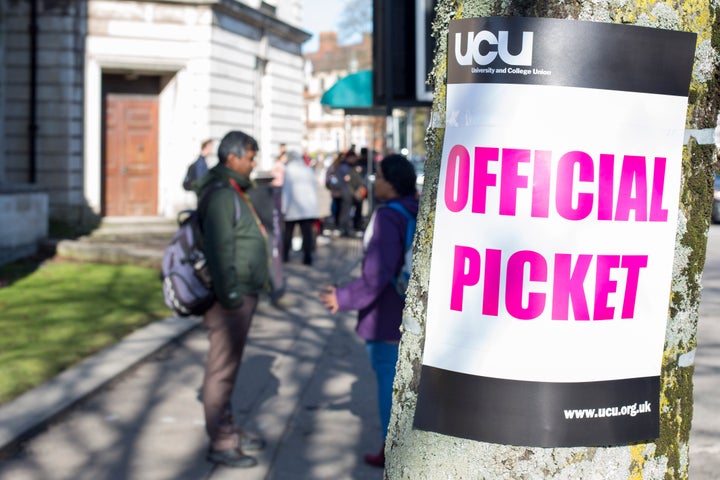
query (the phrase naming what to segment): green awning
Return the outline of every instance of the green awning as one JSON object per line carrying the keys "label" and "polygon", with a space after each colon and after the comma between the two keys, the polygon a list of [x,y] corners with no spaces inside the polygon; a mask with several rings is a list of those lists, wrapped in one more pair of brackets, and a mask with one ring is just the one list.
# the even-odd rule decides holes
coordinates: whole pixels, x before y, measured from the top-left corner
{"label": "green awning", "polygon": [[329,89],[324,93],[321,99],[321,104],[334,109],[360,109],[371,108],[373,104],[372,77],[372,70],[362,70],[340,79]]}

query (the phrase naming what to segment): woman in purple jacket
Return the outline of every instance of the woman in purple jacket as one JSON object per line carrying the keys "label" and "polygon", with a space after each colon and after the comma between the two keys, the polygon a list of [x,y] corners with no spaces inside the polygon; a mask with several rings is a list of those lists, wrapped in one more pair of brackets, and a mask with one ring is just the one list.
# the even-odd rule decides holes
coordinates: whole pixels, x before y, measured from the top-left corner
{"label": "woman in purple jacket", "polygon": [[[376,375],[380,418],[384,440],[389,424],[395,368],[397,360],[404,299],[397,290],[393,282],[403,266],[408,218],[401,212],[385,205],[391,202],[397,202],[413,217],[417,217],[418,205],[415,171],[411,163],[402,155],[393,154],[386,157],[380,162],[376,177],[375,195],[380,204],[373,214],[366,229],[363,241],[364,255],[362,265],[362,276],[342,287],[328,286],[319,297],[332,314],[338,311],[358,310],[358,323],[356,329],[359,336],[365,340],[371,364]],[[364,458],[368,464],[384,467],[384,442],[379,454],[367,454]]]}

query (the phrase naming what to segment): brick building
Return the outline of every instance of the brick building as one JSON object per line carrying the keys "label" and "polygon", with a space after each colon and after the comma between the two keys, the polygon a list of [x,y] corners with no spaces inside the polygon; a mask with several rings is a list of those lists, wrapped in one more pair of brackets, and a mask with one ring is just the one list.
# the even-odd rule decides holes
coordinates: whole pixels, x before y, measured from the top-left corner
{"label": "brick building", "polygon": [[363,70],[371,70],[373,65],[372,50],[372,36],[368,33],[364,34],[360,43],[339,46],[337,32],[321,32],[319,40],[319,46],[317,52],[305,54],[306,66],[305,78],[306,130],[304,142],[307,151],[313,156],[320,154],[331,154],[335,152],[345,150],[354,144],[358,151],[364,147],[378,151],[384,151],[385,119],[382,112],[372,111],[359,112],[330,109],[320,103],[322,95],[339,80],[348,75]]}

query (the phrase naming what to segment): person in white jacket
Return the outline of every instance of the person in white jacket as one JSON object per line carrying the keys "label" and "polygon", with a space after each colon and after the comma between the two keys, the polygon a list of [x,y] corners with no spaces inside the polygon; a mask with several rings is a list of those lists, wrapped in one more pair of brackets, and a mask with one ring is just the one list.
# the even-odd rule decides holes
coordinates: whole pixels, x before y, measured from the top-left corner
{"label": "person in white jacket", "polygon": [[291,150],[287,155],[287,161],[284,174],[284,180],[282,188],[282,211],[285,222],[283,248],[283,261],[288,262],[289,254],[296,224],[300,226],[302,240],[303,264],[312,265],[312,253],[314,249],[314,238],[313,225],[319,216],[317,182],[313,169],[306,165],[300,152]]}

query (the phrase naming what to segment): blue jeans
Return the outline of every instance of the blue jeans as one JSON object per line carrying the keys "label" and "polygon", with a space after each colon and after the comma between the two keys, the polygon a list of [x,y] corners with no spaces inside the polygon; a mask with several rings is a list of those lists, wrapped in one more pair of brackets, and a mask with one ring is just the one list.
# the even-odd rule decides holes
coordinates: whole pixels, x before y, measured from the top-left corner
{"label": "blue jeans", "polygon": [[398,358],[398,351],[399,347],[398,343],[390,343],[375,341],[366,341],[366,348],[368,352],[371,364],[376,376],[379,412],[380,416],[383,439],[386,437],[390,419],[393,389],[393,384],[396,370],[395,368]]}

